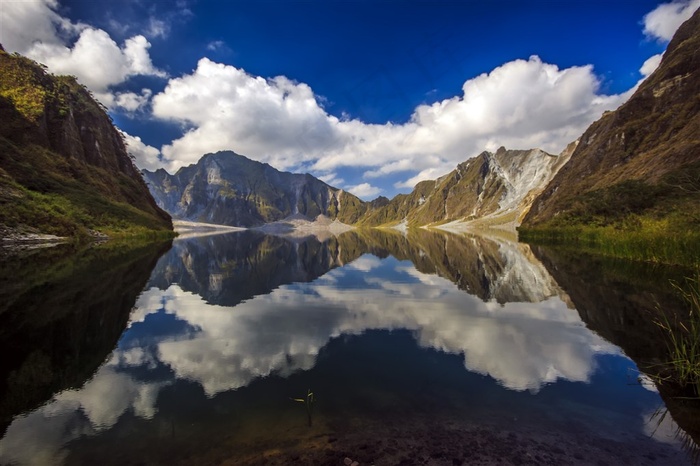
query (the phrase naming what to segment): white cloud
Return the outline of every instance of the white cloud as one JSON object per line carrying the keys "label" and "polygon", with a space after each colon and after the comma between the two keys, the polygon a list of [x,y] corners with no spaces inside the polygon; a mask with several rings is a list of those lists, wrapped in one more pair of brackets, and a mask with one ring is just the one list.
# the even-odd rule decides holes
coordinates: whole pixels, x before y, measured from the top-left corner
{"label": "white cloud", "polygon": [[144,88],[139,95],[133,92],[128,92],[118,93],[114,95],[114,106],[118,107],[130,113],[133,113],[144,108],[150,101],[150,97],[152,96],[152,90]]}
{"label": "white cloud", "polygon": [[368,272],[380,266],[381,260],[376,256],[369,254],[364,254],[350,263],[346,267],[364,272]]}
{"label": "white cloud", "polygon": [[333,172],[328,174],[317,176],[317,178],[331,186],[335,187],[340,186],[342,186],[345,180],[344,179],[339,177],[336,173]]}
{"label": "white cloud", "polygon": [[700,6],[700,0],[687,0],[661,4],[644,17],[644,32],[647,36],[664,41],[670,41],[676,31],[682,23],[689,19]]}
{"label": "white cloud", "polygon": [[160,154],[160,151],[154,147],[153,147],[142,142],[141,137],[129,135],[128,133],[122,132],[124,136],[127,147],[127,152],[134,157],[135,164],[140,168],[153,171],[161,167],[162,165],[159,158]]}
{"label": "white cloud", "polygon": [[661,62],[663,54],[656,54],[645,61],[639,71],[645,79],[657,69]]}
{"label": "white cloud", "polygon": [[395,183],[395,188],[412,188],[419,182],[427,180],[433,180],[454,169],[454,165],[449,163],[442,163],[442,164],[421,170],[418,174],[406,180]]}
{"label": "white cloud", "polygon": [[371,185],[365,182],[354,186],[350,186],[345,188],[346,191],[350,192],[355,195],[366,200],[370,200],[370,199],[375,197],[382,192],[382,189]]}
{"label": "white cloud", "polygon": [[[363,173],[363,178],[379,178],[393,173],[405,171],[410,171],[415,168],[414,161],[408,158],[404,158],[384,165],[374,170],[369,170]],[[428,162],[434,165],[438,165],[442,162],[439,157],[433,156],[428,156]]]}
{"label": "white cloud", "polygon": [[[417,106],[409,122],[402,124],[367,124],[357,119],[338,118],[325,112],[322,98],[315,95],[309,86],[281,76],[266,79],[203,57],[192,73],[171,79],[165,89],[153,98],[153,113],[156,117],[181,123],[187,130],[182,136],[161,148],[164,168],[171,171],[196,161],[205,153],[230,149],[282,169],[307,168],[316,173],[327,174],[346,166],[363,167],[367,179],[405,171],[407,177],[394,186],[410,188],[418,181],[443,175],[459,163],[485,149],[494,149],[502,145],[514,148],[538,147],[556,154],[579,135],[606,110],[615,109],[629,94],[607,96],[599,93],[599,80],[590,65],[561,69],[534,56],[526,60],[515,60],[465,82],[461,94],[432,104]],[[137,75],[166,76],[152,62],[148,51],[150,44],[142,34],[132,37],[120,46],[105,31],[70,22],[56,13],[56,0],[3,3],[3,29],[1,37],[14,49],[48,65],[51,71],[75,75],[94,92],[105,105],[136,112],[148,103],[148,97],[131,92],[114,95],[111,87]],[[647,25],[666,23],[669,16],[660,7],[646,17]],[[155,36],[167,33],[165,23],[150,22],[148,33]],[[378,193],[378,188],[364,182],[352,188],[368,196]],[[220,40],[207,44],[210,50],[226,47]],[[655,62],[648,61],[641,72],[649,71]]]}
{"label": "white cloud", "polygon": [[140,382],[125,373],[119,371],[117,365],[120,350],[116,350],[110,361],[103,365],[82,388],[66,390],[55,395],[50,402],[30,413],[15,419],[0,442],[0,464],[46,465],[59,465],[64,463],[69,451],[65,446],[70,442],[84,436],[93,436],[112,427],[126,411],[130,411],[137,416],[149,420],[157,413],[156,402],[160,390],[172,382]]}
{"label": "white cloud", "polygon": [[55,11],[59,4],[54,0],[29,0],[18,2],[3,2],[0,12],[0,39],[7,50],[18,52],[47,65],[50,71],[57,74],[75,75],[81,83],[91,89],[104,104],[111,105],[118,101],[110,91],[111,86],[122,83],[132,76],[141,75],[164,77],[168,76],[153,65],[148,50],[151,45],[143,35],[137,35],[127,39],[121,47],[103,30],[72,22],[62,17]]}
{"label": "white cloud", "polygon": [[6,50],[24,53],[36,42],[51,44],[62,44],[65,36],[78,32],[87,26],[80,24],[74,24],[58,15],[55,10],[58,6],[58,0],[39,0],[7,1],[3,0],[0,6],[0,41]]}
{"label": "white cloud", "polygon": [[164,91],[153,98],[154,116],[192,124],[194,128],[181,138],[162,148],[164,156],[172,161],[170,169],[195,162],[205,153],[228,149],[269,162],[275,167],[284,169],[294,166],[305,160],[313,160],[319,149],[335,143],[333,125],[336,119],[328,116],[317,103],[313,93],[308,85],[294,82],[284,77],[278,77],[268,80],[250,75],[241,69],[216,63],[203,57],[194,73],[171,80]]}
{"label": "white cloud", "polygon": [[[462,95],[416,108],[410,121],[404,124],[367,124],[358,120],[341,120],[327,113],[309,86],[283,77],[266,79],[248,74],[244,70],[202,59],[193,73],[170,80],[164,91],[153,97],[154,116],[192,126],[183,136],[162,148],[166,161],[166,169],[172,170],[197,161],[204,153],[230,149],[285,170],[307,165],[315,172],[328,173],[344,166],[366,167],[365,178],[371,178],[402,171],[421,173],[400,184],[407,187],[418,179],[443,175],[457,164],[487,148],[494,149],[502,145],[515,148],[538,147],[556,154],[577,137],[606,110],[615,109],[628,95],[599,95],[599,81],[590,65],[561,69],[534,56],[526,60],[515,60],[465,82]],[[366,192],[372,186],[364,183],[355,187]]]}
{"label": "white cloud", "polygon": [[149,20],[148,26],[146,30],[146,34],[150,37],[157,37],[166,38],[170,31],[170,26],[168,22],[151,17]]}
{"label": "white cloud", "polygon": [[223,41],[219,40],[215,40],[207,44],[206,49],[211,51],[215,51],[224,47],[225,47],[225,43]]}

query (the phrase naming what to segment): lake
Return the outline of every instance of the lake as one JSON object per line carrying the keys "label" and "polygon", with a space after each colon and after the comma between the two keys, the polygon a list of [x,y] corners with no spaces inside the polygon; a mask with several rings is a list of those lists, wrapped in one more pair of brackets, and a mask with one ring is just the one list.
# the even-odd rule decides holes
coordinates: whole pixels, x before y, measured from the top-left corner
{"label": "lake", "polygon": [[247,231],[176,239],[172,244],[104,245],[80,249],[70,245],[6,256],[0,266],[0,349],[3,353],[0,464],[32,465],[91,464],[341,464],[553,464],[692,464],[698,414],[662,392],[637,367],[660,362],[666,348],[654,320],[657,310],[683,308],[670,284],[686,271],[598,258],[517,243],[503,234],[487,237],[420,230],[407,232],[354,230],[335,237],[288,238]]}

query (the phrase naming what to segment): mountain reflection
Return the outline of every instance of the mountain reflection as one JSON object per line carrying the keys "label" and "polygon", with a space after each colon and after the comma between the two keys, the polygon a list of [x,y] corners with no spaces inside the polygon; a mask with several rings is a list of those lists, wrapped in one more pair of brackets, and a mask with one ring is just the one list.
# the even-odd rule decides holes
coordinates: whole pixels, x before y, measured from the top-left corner
{"label": "mountain reflection", "polygon": [[528,246],[494,238],[419,231],[407,233],[354,230],[322,242],[313,237],[293,241],[252,231],[178,240],[158,262],[145,289],[138,298],[116,348],[91,379],[80,388],[63,391],[38,410],[15,419],[0,444],[0,462],[31,463],[30,458],[44,457],[44,463],[60,463],[66,454],[65,445],[78,438],[93,437],[114,427],[123,419],[158,420],[163,393],[183,383],[198,387],[208,399],[249,385],[256,380],[280,380],[300,371],[313,371],[329,342],[374,331],[409,332],[419,347],[458,356],[468,372],[484,375],[511,391],[536,393],[555,381],[590,382],[600,355],[620,355],[619,349],[589,330],[544,266],[533,255]]}
{"label": "mountain reflection", "polygon": [[345,263],[335,241],[323,243],[311,238],[301,241],[290,241],[280,237],[267,235],[253,231],[245,231],[237,233],[205,236],[176,241],[168,255],[164,256],[153,271],[149,286],[166,289],[175,282],[183,289],[198,294],[208,302],[225,306],[233,306],[256,295],[265,294],[281,285],[296,282],[308,282]]}
{"label": "mountain reflection", "polygon": [[148,286],[165,290],[172,284],[177,284],[184,290],[197,294],[209,303],[232,307],[257,295],[265,294],[282,285],[297,282],[310,282],[331,270],[354,261],[367,253],[380,258],[392,256],[400,260],[409,260],[418,271],[443,277],[456,284],[458,288],[487,301],[494,299],[499,303],[516,302],[538,302],[553,296],[563,296],[559,287],[539,261],[535,259],[528,245],[497,239],[489,239],[479,236],[466,236],[423,230],[410,231],[407,236],[395,231],[367,230],[354,230],[321,242],[313,236],[302,239],[288,239],[252,231],[191,238],[174,242],[173,249],[157,264]]}

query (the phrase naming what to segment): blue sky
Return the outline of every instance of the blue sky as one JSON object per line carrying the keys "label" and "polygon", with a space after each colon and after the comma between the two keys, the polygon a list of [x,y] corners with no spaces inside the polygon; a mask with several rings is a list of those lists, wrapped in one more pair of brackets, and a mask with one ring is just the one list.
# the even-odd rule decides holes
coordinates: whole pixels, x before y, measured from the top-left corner
{"label": "blue sky", "polygon": [[285,170],[310,173],[366,199],[406,192],[419,180],[441,176],[466,159],[501,146],[517,149],[539,147],[557,154],[606,110],[618,107],[657,62],[674,30],[700,5],[700,0],[667,3],[639,0],[577,1],[282,1],[173,1],[117,0],[109,2],[50,0],[1,1],[0,12],[0,41],[8,50],[23,53],[48,65],[52,72],[77,75],[109,109],[117,125],[127,133],[130,149],[141,168],[164,168],[172,172],[209,152],[228,149]]}

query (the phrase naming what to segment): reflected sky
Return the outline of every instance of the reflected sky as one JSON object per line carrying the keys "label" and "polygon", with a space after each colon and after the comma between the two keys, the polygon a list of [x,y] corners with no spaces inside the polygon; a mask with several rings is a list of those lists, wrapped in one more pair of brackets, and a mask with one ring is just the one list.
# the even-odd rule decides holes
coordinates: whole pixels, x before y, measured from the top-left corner
{"label": "reflected sky", "polygon": [[[611,361],[627,370],[635,365],[616,347],[588,329],[568,299],[533,256],[521,253],[523,246],[493,241],[490,247],[475,252],[483,261],[504,263],[503,273],[482,286],[491,291],[491,298],[484,300],[459,288],[452,280],[418,270],[411,261],[365,253],[344,264],[337,257],[322,261],[309,261],[299,254],[299,246],[275,240],[258,242],[269,255],[269,244],[278,245],[295,258],[287,264],[298,271],[287,276],[299,278],[304,263],[313,265],[315,271],[302,282],[273,280],[266,293],[231,292],[242,299],[233,307],[211,303],[211,296],[221,296],[221,263],[196,257],[216,257],[220,252],[205,249],[206,244],[194,239],[183,241],[161,259],[148,286],[137,299],[128,324],[111,356],[81,388],[62,392],[38,410],[15,418],[0,443],[0,463],[37,464],[60,464],[66,459],[68,442],[108,431],[124,416],[150,420],[159,413],[158,397],[163,389],[183,381],[199,385],[208,399],[249,385],[258,378],[285,377],[315,368],[319,354],[330,342],[344,336],[359,336],[373,330],[410,332],[417,347],[461,358],[464,371],[486,377],[499,387],[536,397],[544,388],[561,382],[592,384],[601,361]],[[638,386],[644,409],[638,413],[639,430],[650,434],[649,423],[659,396]],[[190,276],[189,281],[217,294],[206,297],[187,289],[168,277]],[[327,245],[316,242],[308,251],[329,256]],[[451,241],[464,241],[463,247],[479,247],[473,240],[451,237]],[[672,428],[667,419],[660,432],[667,434]],[[206,263],[195,273],[194,262]],[[624,374],[617,374],[620,385],[625,383]],[[319,273],[319,264],[325,264],[325,273]],[[245,286],[245,282],[237,278],[236,286]],[[247,250],[238,240],[237,247]]]}

